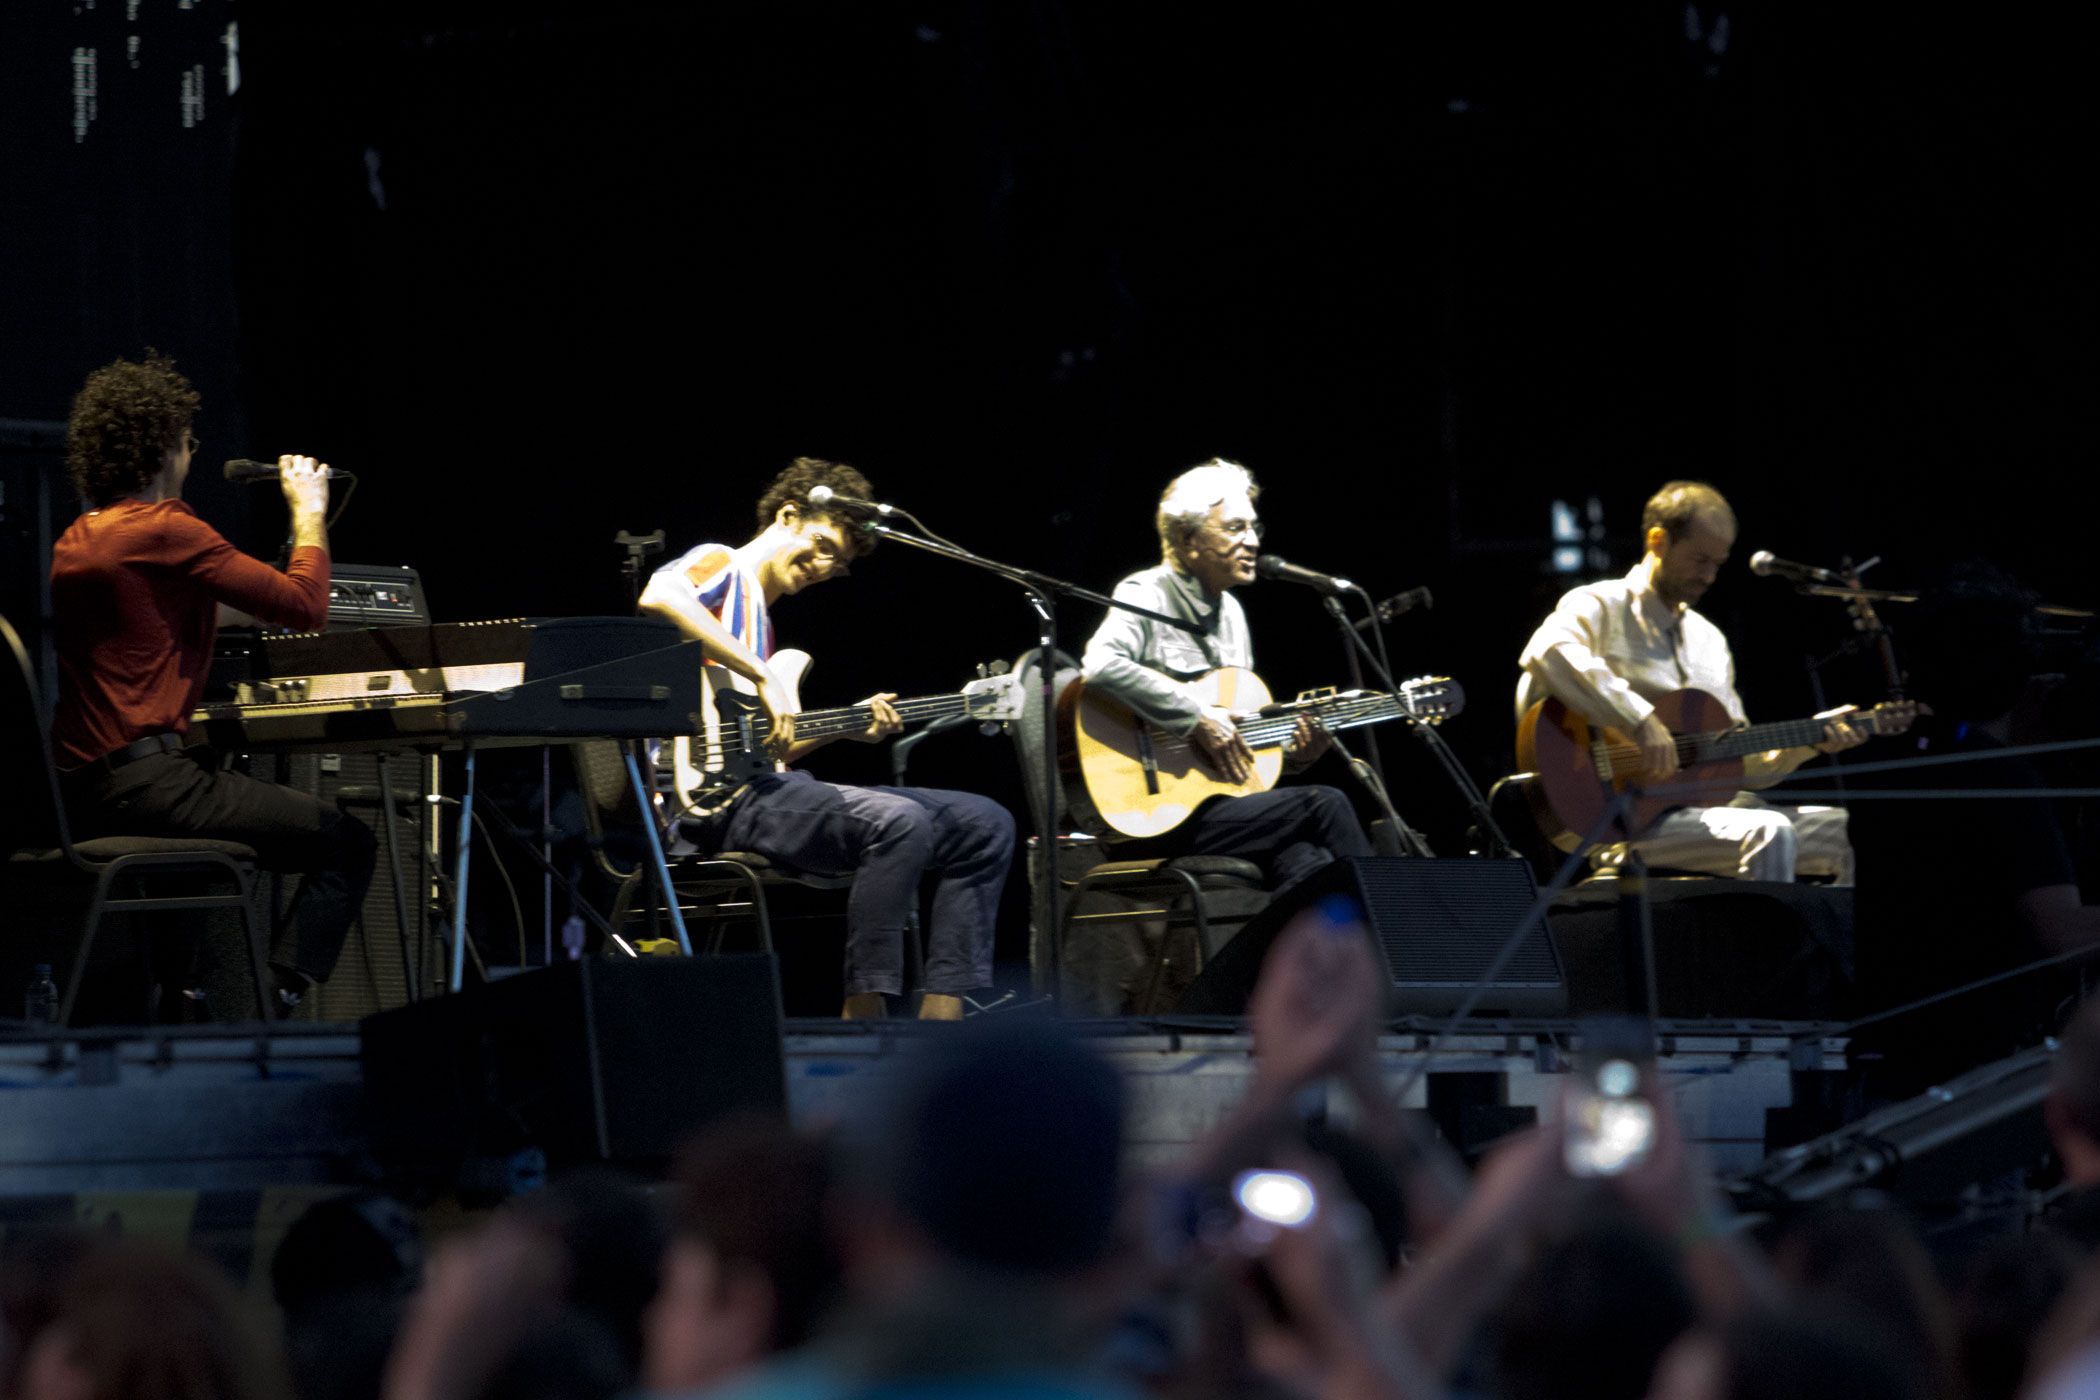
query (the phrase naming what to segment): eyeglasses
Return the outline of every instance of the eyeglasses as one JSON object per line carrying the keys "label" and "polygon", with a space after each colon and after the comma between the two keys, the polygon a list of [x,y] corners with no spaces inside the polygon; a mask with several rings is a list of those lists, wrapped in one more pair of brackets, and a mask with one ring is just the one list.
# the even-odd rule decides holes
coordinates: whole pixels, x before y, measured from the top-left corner
{"label": "eyeglasses", "polygon": [[1264,538],[1264,525],[1258,520],[1232,519],[1216,523],[1212,528],[1222,537],[1227,540],[1233,540],[1245,536],[1258,543]]}

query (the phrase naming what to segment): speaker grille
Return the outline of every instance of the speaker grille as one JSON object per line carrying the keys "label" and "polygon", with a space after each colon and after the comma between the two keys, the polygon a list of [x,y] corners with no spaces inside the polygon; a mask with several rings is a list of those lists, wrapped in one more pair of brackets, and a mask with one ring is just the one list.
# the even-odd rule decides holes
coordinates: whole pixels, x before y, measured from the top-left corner
{"label": "speaker grille", "polygon": [[[434,915],[419,939],[418,916],[428,895],[419,885],[419,854],[423,849],[427,802],[404,801],[397,806],[396,826],[409,925],[406,940],[397,915],[389,863],[385,817],[380,808],[380,766],[377,754],[351,753],[339,755],[297,754],[285,759],[284,782],[363,820],[372,830],[379,844],[375,874],[333,974],[309,998],[301,1013],[321,1021],[350,1021],[409,1002],[407,964],[414,964],[425,996],[443,979],[445,930]],[[426,763],[415,754],[391,756],[385,767],[394,794],[419,799],[427,795]],[[284,877],[282,899],[288,900],[296,888],[297,876]]]}
{"label": "speaker grille", "polygon": [[[1477,982],[1537,895],[1530,868],[1519,860],[1359,860],[1356,869],[1372,924],[1397,985],[1468,987]],[[1559,989],[1562,980],[1558,963],[1543,922],[1532,929],[1494,980],[1498,988]]]}

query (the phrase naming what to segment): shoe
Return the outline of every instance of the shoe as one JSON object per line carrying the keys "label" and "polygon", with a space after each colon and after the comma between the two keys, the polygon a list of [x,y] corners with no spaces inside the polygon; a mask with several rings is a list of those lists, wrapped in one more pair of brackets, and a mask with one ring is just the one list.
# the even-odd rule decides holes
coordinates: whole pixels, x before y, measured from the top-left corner
{"label": "shoe", "polygon": [[298,1014],[306,995],[312,991],[316,984],[301,972],[272,964],[269,969],[271,983],[270,1010],[274,1020],[288,1020]]}
{"label": "shoe", "polygon": [[918,1019],[932,1021],[960,1021],[964,1019],[965,1009],[963,999],[954,995],[927,993],[922,998],[918,1014]]}
{"label": "shoe", "polygon": [[847,995],[841,1014],[841,1020],[862,1020],[885,1019],[887,1015],[887,1004],[882,993],[861,993]]}

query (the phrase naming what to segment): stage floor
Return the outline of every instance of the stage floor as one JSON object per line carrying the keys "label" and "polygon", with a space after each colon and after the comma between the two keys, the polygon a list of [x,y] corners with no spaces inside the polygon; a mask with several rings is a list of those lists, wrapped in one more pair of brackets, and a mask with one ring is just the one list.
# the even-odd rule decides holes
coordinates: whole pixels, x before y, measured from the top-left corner
{"label": "stage floor", "polygon": [[[363,1092],[357,1025],[291,1025],[262,1042],[237,1028],[111,1029],[0,1042],[0,1235],[64,1223],[164,1239],[203,1251],[260,1294],[268,1292],[268,1262],[285,1229],[316,1200],[380,1181],[369,1143],[372,1125],[389,1110]],[[1724,1171],[1751,1167],[1765,1156],[1766,1111],[1794,1104],[1818,1076],[1845,1069],[1845,1044],[1819,1023],[1664,1022],[1660,1062],[1688,1128]],[[1431,1053],[1432,1026],[1398,1022],[1380,1044],[1384,1078],[1397,1089],[1429,1056],[1428,1071],[1408,1090],[1406,1102],[1492,1137],[1552,1098],[1566,1071],[1571,1021],[1469,1023]],[[1073,1021],[1123,1071],[1131,1092],[1130,1149],[1135,1163],[1165,1159],[1216,1122],[1243,1094],[1251,1069],[1251,1041],[1236,1021]],[[951,1028],[910,1022],[790,1021],[784,1038],[787,1100],[797,1121],[814,1125],[846,1115],[915,1042]],[[418,1202],[427,1229],[440,1230],[463,1212],[454,1199]]]}
{"label": "stage floor", "polygon": [[[105,1030],[0,1041],[0,1198],[162,1190],[209,1191],[356,1185],[374,1181],[367,1126],[388,1109],[364,1095],[356,1025],[292,1025],[276,1032],[267,1043],[236,1027]],[[1794,1103],[1796,1074],[1844,1069],[1844,1043],[1813,1022],[1664,1022],[1661,1063],[1691,1134],[1708,1145],[1722,1170],[1749,1166],[1765,1154],[1765,1111]],[[1235,1021],[1178,1019],[1071,1022],[1125,1073],[1131,1092],[1131,1151],[1139,1161],[1160,1159],[1201,1134],[1241,1096],[1251,1070],[1251,1041]],[[1385,1077],[1397,1089],[1429,1054],[1428,1070],[1407,1093],[1408,1106],[1523,1111],[1549,1101],[1565,1073],[1570,1021],[1470,1022],[1431,1053],[1432,1026],[1398,1022],[1380,1044]],[[789,1021],[785,1033],[787,1100],[797,1121],[815,1125],[850,1113],[872,1082],[917,1040],[947,1028],[913,1022]],[[650,1066],[634,1065],[613,1072],[647,1075]]]}

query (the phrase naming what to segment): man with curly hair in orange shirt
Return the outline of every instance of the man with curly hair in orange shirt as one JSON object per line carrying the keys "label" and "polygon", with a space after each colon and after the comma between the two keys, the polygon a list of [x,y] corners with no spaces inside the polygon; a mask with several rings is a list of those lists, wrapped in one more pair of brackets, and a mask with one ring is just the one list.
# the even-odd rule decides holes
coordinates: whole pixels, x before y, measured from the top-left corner
{"label": "man with curly hair in orange shirt", "polygon": [[327,468],[310,457],[282,457],[281,487],[292,516],[293,549],[283,572],[238,551],[179,498],[199,443],[191,431],[200,396],[168,358],[150,352],[142,362],[118,360],[92,373],[71,406],[67,460],[86,509],[53,546],[53,628],[60,675],[51,732],[68,814],[76,836],[208,837],[251,846],[264,868],[305,873],[299,920],[270,951],[280,1015],[332,971],[371,877],[377,845],[365,824],[310,795],[216,767],[206,751],[187,746],[186,734],[205,681],[219,624],[255,619],[306,630],[324,625],[328,603]]}

